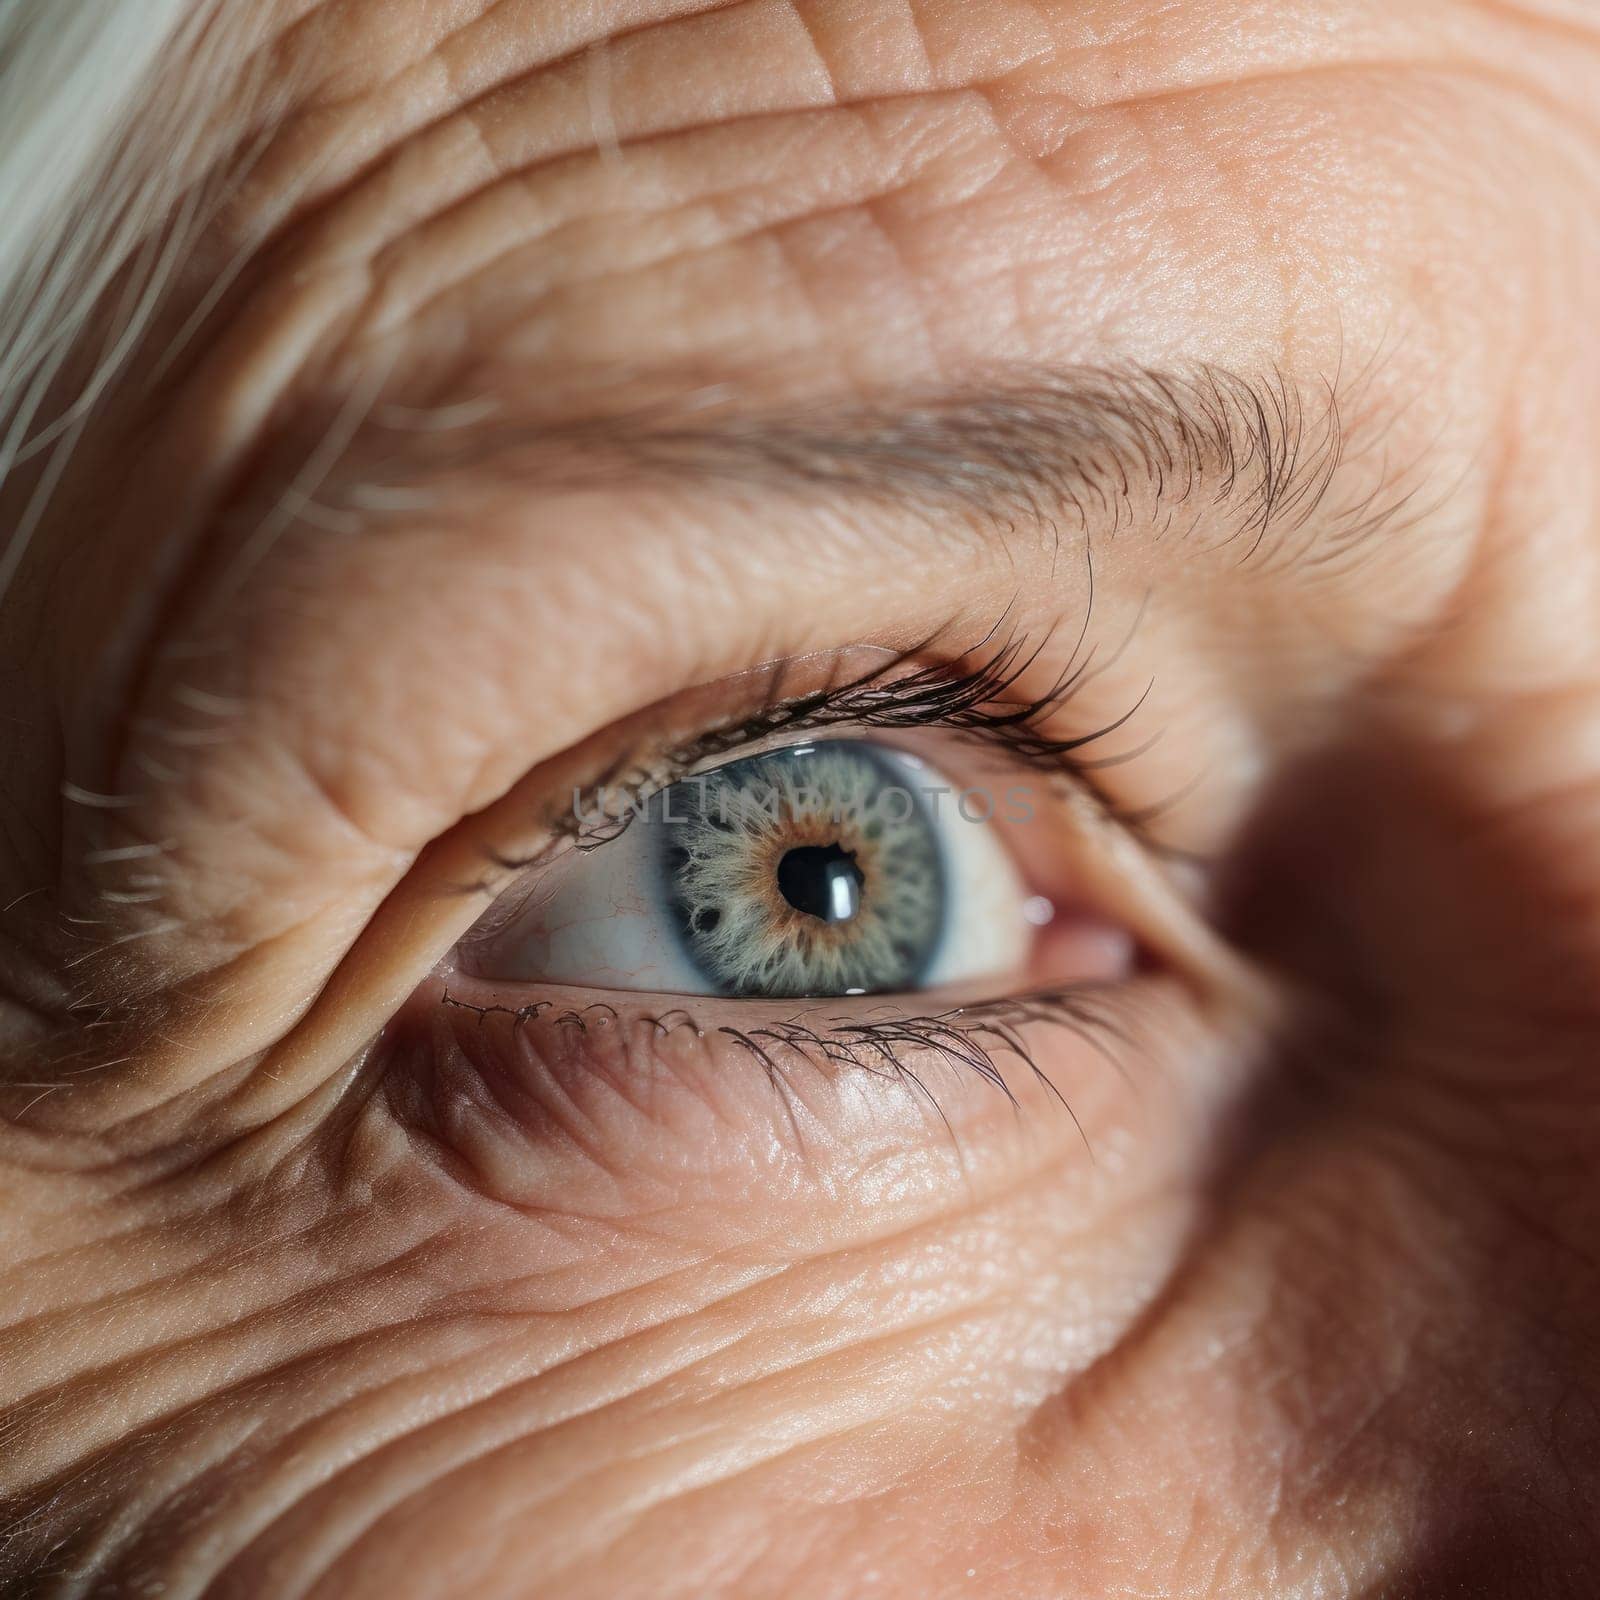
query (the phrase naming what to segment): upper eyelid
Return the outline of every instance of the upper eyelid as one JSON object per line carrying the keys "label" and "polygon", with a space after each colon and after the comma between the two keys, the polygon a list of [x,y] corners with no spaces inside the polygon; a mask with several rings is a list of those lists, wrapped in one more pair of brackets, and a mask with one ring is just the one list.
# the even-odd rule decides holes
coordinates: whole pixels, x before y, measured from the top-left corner
{"label": "upper eyelid", "polygon": [[[1022,693],[1019,686],[1038,663],[1046,644],[1016,633],[968,650],[953,663],[926,662],[924,644],[896,655],[873,672],[801,695],[775,694],[766,706],[664,749],[632,748],[570,794],[571,808],[546,819],[552,837],[527,857],[488,854],[500,872],[523,872],[549,863],[565,844],[585,850],[603,845],[626,827],[632,806],[702,769],[713,759],[731,761],[756,752],[763,744],[831,730],[943,729],[1000,747],[1039,769],[1087,779],[1096,763],[1076,760],[1077,753],[1126,725],[1143,704],[1149,688],[1116,716],[1081,734],[1054,739],[1040,726],[1087,681],[1092,658],[1082,652],[1088,617],[1067,663],[1042,690]],[[623,817],[587,836],[578,824],[581,812],[593,812],[603,792],[621,800]],[[768,668],[780,688],[783,663]],[[964,669],[958,664],[976,655],[978,664]]]}

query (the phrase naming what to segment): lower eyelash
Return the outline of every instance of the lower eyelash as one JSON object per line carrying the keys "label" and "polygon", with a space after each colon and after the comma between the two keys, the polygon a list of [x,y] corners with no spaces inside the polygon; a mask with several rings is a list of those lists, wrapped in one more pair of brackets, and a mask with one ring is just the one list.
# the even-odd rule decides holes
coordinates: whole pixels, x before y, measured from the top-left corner
{"label": "lower eyelash", "polygon": [[[1041,1067],[1021,1031],[1028,1024],[1067,1030],[1087,1044],[1120,1078],[1132,1085],[1128,1069],[1119,1051],[1136,1048],[1134,1038],[1116,1012],[1129,1004],[1129,997],[1119,985],[1062,986],[923,1016],[860,1022],[838,1019],[829,1032],[793,1027],[776,1031],[784,1047],[816,1051],[832,1066],[871,1071],[906,1082],[943,1120],[945,1112],[911,1059],[930,1059],[942,1067],[973,1075],[1004,1096],[1019,1117],[1023,1104],[1007,1080],[1001,1062],[1008,1060],[1021,1067],[1069,1117],[1091,1161],[1095,1155],[1080,1117],[1058,1085]],[[754,1030],[748,1035],[725,1027],[720,1030],[748,1048],[768,1030]]]}
{"label": "lower eyelash", "polygon": [[[1126,1081],[1127,1070],[1115,1047],[1132,1048],[1135,1041],[1117,1012],[1129,1003],[1121,985],[1077,985],[951,1008],[921,1016],[773,1021],[745,1028],[705,1023],[686,1008],[636,1016],[632,1023],[665,1038],[681,1029],[727,1038],[760,1067],[777,1093],[786,1093],[791,1075],[802,1067],[832,1072],[857,1071],[906,1084],[942,1117],[946,1114],[925,1080],[929,1064],[973,1075],[1005,1097],[1020,1115],[1022,1103],[1007,1079],[1002,1062],[1017,1063],[1067,1112],[1088,1149],[1088,1140],[1068,1100],[1040,1066],[1021,1029],[1042,1024],[1067,1029],[1085,1042]],[[621,1012],[608,1002],[592,1002],[580,1008],[564,1008],[544,999],[517,1008],[464,1000],[445,989],[440,1004],[445,1007],[476,1013],[481,1021],[502,1017],[514,1028],[540,1022],[586,1035],[593,1027],[623,1026]]]}

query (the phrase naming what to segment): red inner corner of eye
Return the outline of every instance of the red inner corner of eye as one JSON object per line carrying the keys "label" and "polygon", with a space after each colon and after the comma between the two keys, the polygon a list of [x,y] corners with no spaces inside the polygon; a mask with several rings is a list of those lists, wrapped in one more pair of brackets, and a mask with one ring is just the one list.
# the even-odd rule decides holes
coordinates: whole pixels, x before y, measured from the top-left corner
{"label": "red inner corner of eye", "polygon": [[1033,961],[1041,981],[1048,984],[1108,983],[1131,977],[1142,965],[1142,953],[1138,940],[1128,927],[1086,910],[1059,907],[1041,924],[1035,921],[1038,911],[1027,912],[1029,921],[1039,927]]}

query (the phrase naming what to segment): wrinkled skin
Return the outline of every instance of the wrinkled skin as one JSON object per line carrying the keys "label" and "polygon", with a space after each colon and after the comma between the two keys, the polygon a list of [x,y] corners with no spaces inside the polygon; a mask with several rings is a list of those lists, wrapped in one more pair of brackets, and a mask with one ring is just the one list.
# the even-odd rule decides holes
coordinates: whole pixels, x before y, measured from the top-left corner
{"label": "wrinkled skin", "polygon": [[[94,421],[0,611],[16,760],[6,776],[0,1374],[8,1595],[620,1597],[1594,1596],[1600,1589],[1600,453],[1600,18],[1563,0],[1175,0],[330,1],[272,18],[239,118],[277,87],[248,171],[192,240],[147,341]],[[804,1141],[751,1061],[688,1029],[562,1053],[537,1091],[495,1099],[473,1070],[489,1019],[441,1007],[435,970],[487,903],[463,889],[606,730],[714,681],[767,661],[932,636],[975,646],[1000,615],[1065,658],[1082,626],[1106,667],[1061,714],[1081,729],[1109,722],[1152,686],[1103,781],[1122,805],[1155,805],[1181,859],[1062,820],[1100,899],[1151,950],[1113,1070],[1077,1035],[1029,1023],[1031,1050],[1084,1129],[1023,1073],[1020,1117],[989,1089],[933,1068],[948,1127],[893,1083],[815,1071],[795,1083]],[[417,419],[488,394],[515,437],[727,384],[743,404],[840,404],[994,369],[1113,362],[1279,373],[1310,395],[1335,382],[1351,444],[1320,499],[1247,551],[1208,501],[1190,538],[1157,539],[1152,515],[1015,520],[745,482],[556,473]],[[233,261],[246,263],[179,360],[162,356]],[[236,141],[226,105],[190,159],[221,168]],[[426,492],[387,487],[396,454],[426,460]],[[1085,541],[1101,556],[1087,625]]]}

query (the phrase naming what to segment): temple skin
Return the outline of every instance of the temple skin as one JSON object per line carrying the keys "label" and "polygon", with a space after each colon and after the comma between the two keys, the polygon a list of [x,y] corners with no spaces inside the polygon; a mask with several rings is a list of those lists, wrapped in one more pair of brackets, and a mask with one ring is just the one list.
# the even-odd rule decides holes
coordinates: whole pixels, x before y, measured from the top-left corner
{"label": "temple skin", "polygon": [[[13,1596],[943,1597],[1588,1596],[1600,1590],[1600,1103],[1593,1080],[1600,969],[1600,467],[1600,21],[1582,4],[1203,0],[327,1],[260,9],[197,163],[229,178],[0,605],[7,721],[17,727],[1,854],[0,1576]],[[695,727],[704,687],[776,659],[942,636],[975,648],[1003,615],[1062,667],[1082,628],[1104,666],[1064,715],[1089,729],[1143,702],[1104,781],[1132,810],[1166,796],[1184,870],[1087,821],[1062,824],[1103,906],[1164,957],[1130,1016],[1122,1075],[1081,1038],[1029,1024],[1027,1037],[1082,1129],[1033,1081],[1020,1108],[951,1080],[944,1125],[891,1086],[809,1077],[788,1109],[716,1033],[628,1026],[590,1047],[443,1005],[437,967],[487,904],[461,887],[616,724]],[[708,472],[553,471],[549,440],[660,408],[778,418],[1112,365],[1269,375],[1309,403],[1336,391],[1350,444],[1322,494],[1249,559],[1226,495],[1159,490],[1033,522]]]}

